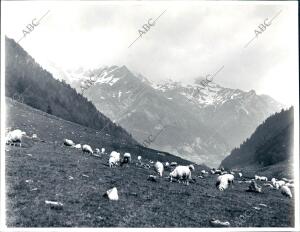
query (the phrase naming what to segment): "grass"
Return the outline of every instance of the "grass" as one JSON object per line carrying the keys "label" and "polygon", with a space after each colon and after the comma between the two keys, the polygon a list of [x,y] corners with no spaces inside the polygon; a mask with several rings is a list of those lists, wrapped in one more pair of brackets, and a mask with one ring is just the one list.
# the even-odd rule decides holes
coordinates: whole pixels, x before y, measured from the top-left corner
{"label": "grass", "polygon": [[[140,151],[135,148],[123,146],[121,152],[130,151],[134,162],[128,166],[108,168],[108,155],[104,155],[100,158],[85,154],[78,150],[63,145],[63,139],[68,138],[78,142],[90,144],[94,147],[105,147],[108,152],[114,148],[110,145],[113,141],[102,135],[97,135],[96,131],[54,117],[20,104],[7,101],[7,126],[24,130],[30,135],[36,133],[42,141],[25,140],[23,147],[6,146],[6,159],[7,227],[14,227],[211,227],[208,221],[214,218],[223,221],[229,221],[232,227],[294,227],[294,199],[289,199],[283,196],[279,191],[263,188],[263,193],[259,194],[245,192],[249,185],[245,183],[240,184],[236,183],[234,187],[222,192],[216,190],[215,185],[216,176],[210,175],[204,179],[197,178],[203,167],[197,165],[193,176],[197,181],[188,186],[174,182],[170,183],[166,178],[160,178],[158,182],[147,181],[148,175],[155,174],[153,168],[145,169],[134,165],[138,155],[142,155],[144,162],[149,163],[150,159],[154,161],[158,160],[182,163],[190,163],[183,160],[167,154],[161,155],[155,150],[144,150]],[[119,201],[110,201],[102,195],[111,187],[117,187],[119,195]],[[64,204],[63,209],[59,210],[52,209],[45,204],[45,200],[58,201]],[[260,203],[266,204],[268,207],[259,207]],[[253,209],[256,205],[260,210]],[[163,176],[168,175],[168,170]]]}

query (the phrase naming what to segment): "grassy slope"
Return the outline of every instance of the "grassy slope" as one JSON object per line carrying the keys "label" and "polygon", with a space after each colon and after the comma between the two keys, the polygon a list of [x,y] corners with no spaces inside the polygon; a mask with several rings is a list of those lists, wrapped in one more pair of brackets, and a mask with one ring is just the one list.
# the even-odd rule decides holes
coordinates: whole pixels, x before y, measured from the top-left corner
{"label": "grassy slope", "polygon": [[[249,184],[237,184],[226,192],[220,192],[215,189],[215,176],[210,176],[204,179],[196,178],[197,182],[188,186],[177,183],[169,183],[165,178],[156,183],[147,181],[147,176],[154,173],[152,169],[149,170],[137,167],[133,164],[129,167],[108,168],[108,156],[100,158],[84,155],[80,151],[61,145],[62,139],[66,137],[82,143],[86,142],[94,146],[105,147],[108,151],[112,149],[110,145],[110,139],[96,134],[96,131],[60,119],[7,99],[7,126],[24,130],[30,135],[35,132],[44,142],[26,140],[23,148],[6,146],[7,226],[38,227],[65,226],[98,227],[209,227],[209,220],[213,218],[229,221],[232,226],[252,227],[259,226],[267,227],[276,226],[293,226],[293,219],[294,201],[283,197],[279,191],[265,189],[263,194],[255,194],[244,192]],[[174,161],[184,164],[184,161],[166,154],[162,156],[155,151],[144,150],[141,155],[146,158]],[[102,196],[106,190],[114,186],[118,188],[120,200],[112,203]],[[60,201],[65,204],[63,210],[54,210],[45,205],[44,200]],[[260,210],[252,208],[263,202],[267,207]],[[197,167],[194,176],[198,176],[202,167]],[[140,153],[132,152],[134,161]],[[34,181],[31,183],[25,183],[30,179]],[[69,175],[75,178],[69,181]],[[54,141],[58,141],[57,146]]]}

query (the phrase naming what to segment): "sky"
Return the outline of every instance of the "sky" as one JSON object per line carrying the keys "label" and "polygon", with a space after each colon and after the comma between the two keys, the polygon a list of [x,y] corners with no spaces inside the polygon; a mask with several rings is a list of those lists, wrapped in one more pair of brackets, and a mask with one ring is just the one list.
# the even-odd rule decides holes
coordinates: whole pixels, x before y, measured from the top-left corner
{"label": "sky", "polygon": [[[247,91],[254,90],[259,94],[267,94],[285,105],[296,105],[298,97],[298,45],[297,2],[226,2],[146,2],[137,1],[133,2],[8,2],[2,2],[2,27],[5,35],[18,41],[22,37],[27,25],[38,20],[47,12],[47,14],[34,29],[18,43],[43,67],[52,62],[65,69],[92,68],[114,65],[120,66],[125,65],[132,71],[141,74],[156,83],[168,79],[185,83],[193,83],[196,78],[214,73],[223,67],[221,71],[214,77],[214,82],[228,88],[237,88]],[[145,31],[143,27],[148,21],[153,22],[160,14],[161,16],[149,30]],[[269,25],[263,31],[257,27],[265,22]],[[255,30],[262,32],[255,38]],[[138,36],[139,38],[133,45],[128,47]],[[144,30],[144,34],[140,37],[139,30]],[[252,39],[251,43],[246,47],[244,46]],[[271,19],[277,15],[271,23]]]}

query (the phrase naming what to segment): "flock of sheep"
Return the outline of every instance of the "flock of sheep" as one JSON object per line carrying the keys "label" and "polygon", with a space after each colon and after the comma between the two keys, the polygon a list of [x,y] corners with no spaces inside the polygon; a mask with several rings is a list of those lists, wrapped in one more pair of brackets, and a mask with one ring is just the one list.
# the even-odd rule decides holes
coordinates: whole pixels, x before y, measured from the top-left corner
{"label": "flock of sheep", "polygon": [[[187,166],[179,165],[175,162],[167,162],[163,163],[158,161],[155,164],[152,160],[150,163],[153,167],[159,177],[163,177],[163,173],[165,169],[169,169],[170,171],[169,175],[165,178],[169,178],[170,182],[171,182],[175,179],[178,183],[182,182],[189,186],[189,181],[193,181],[192,177],[192,173],[195,169],[192,164]],[[237,183],[250,183],[248,191],[261,192],[262,187],[257,185],[256,181],[265,182],[263,185],[266,187],[271,188],[276,190],[280,190],[283,195],[292,198],[292,193],[290,188],[294,188],[293,180],[291,180],[284,178],[280,180],[273,178],[269,182],[267,177],[255,175],[253,179],[249,180],[241,180]],[[228,189],[228,187],[234,183],[235,176],[235,172],[231,171],[228,172],[223,169],[210,169],[210,174],[214,175],[218,175],[216,182],[216,188],[221,191]],[[119,152],[113,151],[109,154],[108,164],[110,168],[117,166],[120,166],[131,163],[131,154],[126,152],[122,156]],[[79,144],[75,144],[72,140],[68,139],[64,139],[63,144],[67,146],[73,147],[77,149],[82,149],[83,153],[87,153],[91,154],[95,156],[99,156],[99,154],[105,154],[105,148],[99,149],[100,148],[95,148],[96,155],[91,146],[86,144],[83,145]],[[22,146],[22,137],[28,137],[25,132],[18,129],[8,132],[6,138],[6,144],[17,145]],[[202,170],[199,178],[203,178],[209,175],[209,172]],[[137,159],[138,163],[135,164],[142,165],[142,157],[138,155]],[[148,179],[152,180],[156,180],[157,176],[150,175]],[[242,179],[243,174],[238,171],[237,176]],[[31,138],[37,138],[35,133]],[[149,168],[150,168],[150,165],[143,166]]]}

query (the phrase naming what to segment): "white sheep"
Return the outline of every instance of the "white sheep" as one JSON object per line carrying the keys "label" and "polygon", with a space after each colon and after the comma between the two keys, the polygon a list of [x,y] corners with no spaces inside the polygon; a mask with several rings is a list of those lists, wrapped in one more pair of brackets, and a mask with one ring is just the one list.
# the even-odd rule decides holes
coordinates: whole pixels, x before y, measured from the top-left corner
{"label": "white sheep", "polygon": [[118,165],[118,164],[120,161],[120,153],[116,152],[117,151],[112,151],[110,155],[109,162],[109,167],[112,167]]}
{"label": "white sheep", "polygon": [[170,166],[169,162],[165,162],[165,167],[169,167]]}
{"label": "white sheep", "polygon": [[194,171],[194,165],[184,166],[178,165],[169,175],[171,183],[173,178],[174,178],[178,180],[179,183],[181,179],[184,183],[185,180],[187,185],[188,185],[190,180],[192,179],[191,175],[191,171]]}
{"label": "white sheep", "polygon": [[75,144],[72,140],[66,139],[64,139],[64,145],[69,146],[75,146]]}
{"label": "white sheep", "polygon": [[105,152],[105,148],[102,148],[101,151],[102,154],[106,153]]}
{"label": "white sheep", "polygon": [[238,173],[238,174],[240,178],[243,176],[241,172]]}
{"label": "white sheep", "polygon": [[82,146],[82,150],[85,154],[85,152],[88,153],[94,154],[93,153],[93,151],[90,145],[88,145],[86,144]]}
{"label": "white sheep", "polygon": [[33,134],[32,137],[32,139],[37,139],[37,134]]}
{"label": "white sheep", "polygon": [[285,185],[285,181],[281,180],[275,182],[275,187],[276,189],[280,189],[281,187]]}
{"label": "white sheep", "polygon": [[264,176],[261,176],[255,175],[255,180],[266,181],[268,181],[268,178]]}
{"label": "white sheep", "polygon": [[204,170],[201,171],[201,172],[203,175],[209,173]]}
{"label": "white sheep", "polygon": [[20,144],[20,148],[21,147],[22,137],[25,136],[26,136],[26,132],[24,132],[18,129],[11,131],[7,134],[6,139],[6,144],[12,144],[14,145],[18,143]]}
{"label": "white sheep", "polygon": [[96,154],[100,154],[100,149],[98,148],[95,149],[96,153]]}
{"label": "white sheep", "polygon": [[288,198],[292,198],[292,194],[290,188],[287,186],[285,185],[281,187],[281,193],[285,196],[290,197]]}
{"label": "white sheep", "polygon": [[223,191],[227,189],[230,184],[233,184],[234,178],[235,177],[231,174],[222,174],[224,175],[220,175],[217,179],[216,186],[220,191]]}
{"label": "white sheep", "polygon": [[140,156],[137,157],[138,161],[142,162],[141,161],[142,157]]}
{"label": "white sheep", "polygon": [[154,166],[155,171],[162,177],[163,171],[164,171],[164,167],[162,163],[158,161],[157,161]]}
{"label": "white sheep", "polygon": [[79,149],[81,149],[81,144],[76,144],[74,147],[74,148]]}

